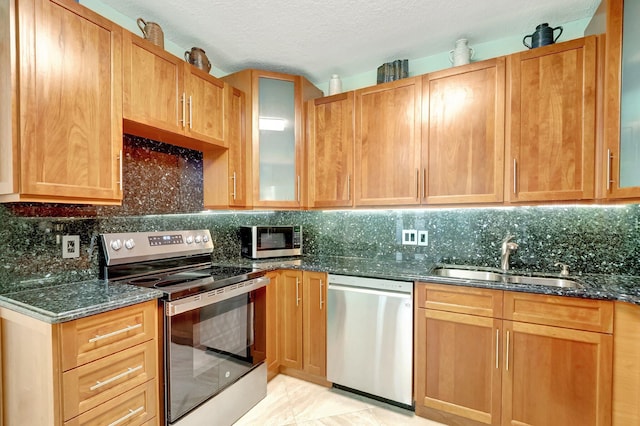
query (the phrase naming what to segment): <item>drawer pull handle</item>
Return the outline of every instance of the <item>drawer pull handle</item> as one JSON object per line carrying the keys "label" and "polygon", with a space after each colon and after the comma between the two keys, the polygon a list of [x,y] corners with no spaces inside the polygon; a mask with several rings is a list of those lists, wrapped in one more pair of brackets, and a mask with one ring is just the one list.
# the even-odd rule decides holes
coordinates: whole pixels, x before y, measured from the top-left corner
{"label": "drawer pull handle", "polygon": [[103,381],[96,381],[96,384],[90,387],[90,390],[93,391],[113,382],[118,380],[132,373],[142,369],[143,368],[142,364],[132,368],[130,367],[125,371],[121,373]]}
{"label": "drawer pull handle", "polygon": [[129,413],[113,422],[108,425],[109,426],[116,426],[121,423],[138,414],[144,410],[144,409],[143,405],[134,410],[129,409]]}
{"label": "drawer pull handle", "polygon": [[122,329],[109,333],[102,335],[97,335],[93,338],[89,339],[89,343],[93,343],[104,339],[128,332],[135,329],[140,328],[142,327],[142,323],[138,323],[138,324],[128,326]]}

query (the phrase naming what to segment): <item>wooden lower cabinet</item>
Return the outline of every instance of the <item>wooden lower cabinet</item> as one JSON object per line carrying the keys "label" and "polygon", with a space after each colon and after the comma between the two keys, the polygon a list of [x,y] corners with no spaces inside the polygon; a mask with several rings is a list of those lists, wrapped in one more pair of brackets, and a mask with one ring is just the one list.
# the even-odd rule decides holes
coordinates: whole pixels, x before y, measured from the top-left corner
{"label": "wooden lower cabinet", "polygon": [[326,385],[326,289],[327,273],[292,270],[284,270],[279,272],[278,283],[278,310],[279,368],[281,372]]}
{"label": "wooden lower cabinet", "polygon": [[[447,424],[464,425],[611,425],[613,345],[613,303],[603,301],[432,284],[418,284],[416,290],[416,357],[415,374],[416,414]],[[520,317],[527,321],[513,321]],[[580,323],[585,329],[575,328]]]}
{"label": "wooden lower cabinet", "polygon": [[481,424],[500,425],[501,392],[500,341],[501,320],[496,318],[502,310],[502,292],[497,290],[464,288],[452,286],[429,284],[418,284],[415,291],[416,299],[415,331],[416,335],[415,376],[416,414],[448,424]]}
{"label": "wooden lower cabinet", "polygon": [[20,425],[50,425],[159,424],[158,408],[160,404],[158,386],[159,367],[157,325],[157,302],[154,300],[59,324],[49,324],[5,308],[0,308],[2,346],[2,404],[0,424],[5,426]]}
{"label": "wooden lower cabinet", "polygon": [[319,272],[305,272],[303,274],[303,370],[308,373],[317,376],[326,377],[326,296],[327,274]]}
{"label": "wooden lower cabinet", "polygon": [[266,276],[271,282],[267,285],[266,296],[266,355],[267,375],[269,381],[278,374],[279,370],[278,319],[279,304],[278,301],[278,277],[279,275],[277,271],[269,271]]}
{"label": "wooden lower cabinet", "polygon": [[640,338],[640,305],[622,302],[615,302],[614,331],[613,392],[612,423],[615,426],[640,425]]}
{"label": "wooden lower cabinet", "polygon": [[503,392],[502,415],[504,425],[611,425],[612,335],[607,334],[509,321],[503,321],[506,337],[505,361],[503,372]]}

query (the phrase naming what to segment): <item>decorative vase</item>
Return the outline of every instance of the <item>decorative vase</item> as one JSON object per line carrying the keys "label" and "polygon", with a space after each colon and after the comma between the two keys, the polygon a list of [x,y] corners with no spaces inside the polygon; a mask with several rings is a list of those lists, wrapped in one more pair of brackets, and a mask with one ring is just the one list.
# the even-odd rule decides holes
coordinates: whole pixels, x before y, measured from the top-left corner
{"label": "decorative vase", "polygon": [[469,47],[467,39],[458,39],[455,44],[455,49],[449,52],[450,62],[455,66],[469,64],[475,53],[474,49]]}
{"label": "decorative vase", "polygon": [[327,94],[332,95],[337,94],[342,92],[342,83],[340,78],[338,74],[333,74],[329,82],[329,93]]}

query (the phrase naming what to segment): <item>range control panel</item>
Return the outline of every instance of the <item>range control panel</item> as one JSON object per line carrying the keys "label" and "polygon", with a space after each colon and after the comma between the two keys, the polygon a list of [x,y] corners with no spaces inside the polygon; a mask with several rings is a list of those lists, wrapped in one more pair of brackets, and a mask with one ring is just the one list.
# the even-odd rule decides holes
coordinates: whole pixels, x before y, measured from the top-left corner
{"label": "range control panel", "polygon": [[210,253],[214,250],[210,230],[204,230],[195,230],[155,232],[110,233],[100,235],[107,266],[119,264],[132,263],[142,261]]}

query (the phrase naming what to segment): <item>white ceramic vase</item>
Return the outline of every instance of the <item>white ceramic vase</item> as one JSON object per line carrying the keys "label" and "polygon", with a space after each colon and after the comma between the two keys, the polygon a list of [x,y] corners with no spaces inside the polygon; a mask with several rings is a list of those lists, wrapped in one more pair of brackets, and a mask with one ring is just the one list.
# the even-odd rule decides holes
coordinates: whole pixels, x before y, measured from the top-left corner
{"label": "white ceramic vase", "polygon": [[449,55],[450,57],[450,62],[455,66],[469,64],[475,53],[474,49],[469,47],[467,39],[458,39],[455,44],[455,49],[451,50]]}
{"label": "white ceramic vase", "polygon": [[340,78],[338,74],[333,74],[329,82],[329,95],[332,95],[337,94],[342,92],[342,83]]}

